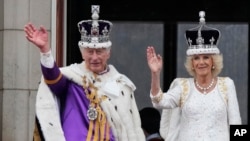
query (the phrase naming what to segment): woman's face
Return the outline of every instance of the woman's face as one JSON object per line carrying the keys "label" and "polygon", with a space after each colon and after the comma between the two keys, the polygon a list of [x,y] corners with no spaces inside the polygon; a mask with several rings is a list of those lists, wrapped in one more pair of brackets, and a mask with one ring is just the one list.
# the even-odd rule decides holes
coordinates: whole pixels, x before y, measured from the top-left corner
{"label": "woman's face", "polygon": [[110,50],[105,48],[100,48],[96,49],[92,48],[83,48],[85,49],[81,49],[82,56],[85,61],[85,63],[88,69],[93,72],[98,74],[99,73],[105,70],[106,68],[107,62],[110,57]]}
{"label": "woman's face", "polygon": [[206,76],[212,74],[212,73],[211,69],[212,71],[213,62],[212,55],[208,54],[201,54],[199,55],[194,55],[192,59],[192,63],[196,76]]}

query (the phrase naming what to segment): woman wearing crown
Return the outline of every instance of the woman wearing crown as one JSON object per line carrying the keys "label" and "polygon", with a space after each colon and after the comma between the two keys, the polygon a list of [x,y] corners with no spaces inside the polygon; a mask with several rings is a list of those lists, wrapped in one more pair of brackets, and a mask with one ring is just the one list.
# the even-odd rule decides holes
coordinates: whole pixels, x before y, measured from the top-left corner
{"label": "woman wearing crown", "polygon": [[229,137],[230,125],[241,124],[241,119],[234,81],[228,77],[219,77],[218,75],[221,71],[223,67],[223,59],[222,55],[217,47],[218,41],[220,34],[219,30],[205,26],[204,12],[200,12],[200,23],[198,27],[186,31],[186,39],[188,44],[187,55],[185,66],[187,71],[193,77],[187,78],[175,78],[167,92],[162,92],[160,85],[160,75],[162,68],[163,61],[161,56],[156,53],[154,47],[150,46],[147,49],[147,60],[151,73],[151,87],[150,96],[154,107],[163,109],[161,124],[161,135],[168,141],[229,141]]}

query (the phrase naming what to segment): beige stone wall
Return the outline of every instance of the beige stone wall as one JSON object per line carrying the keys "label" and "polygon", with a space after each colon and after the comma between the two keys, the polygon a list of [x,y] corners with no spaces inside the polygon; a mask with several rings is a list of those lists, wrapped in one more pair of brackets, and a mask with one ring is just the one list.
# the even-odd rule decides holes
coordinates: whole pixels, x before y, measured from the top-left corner
{"label": "beige stone wall", "polygon": [[51,0],[0,0],[0,75],[0,120],[1,118],[0,127],[0,141],[32,141],[32,137],[35,113],[35,108],[36,92],[41,75],[39,57],[39,52],[37,48],[26,40],[23,30],[24,25],[30,21],[36,25],[44,25],[47,29],[51,29]]}
{"label": "beige stone wall", "polygon": [[3,6],[4,8],[3,4],[3,0],[0,0],[0,139],[1,141],[2,134],[1,130],[2,128],[2,103],[3,87]]}

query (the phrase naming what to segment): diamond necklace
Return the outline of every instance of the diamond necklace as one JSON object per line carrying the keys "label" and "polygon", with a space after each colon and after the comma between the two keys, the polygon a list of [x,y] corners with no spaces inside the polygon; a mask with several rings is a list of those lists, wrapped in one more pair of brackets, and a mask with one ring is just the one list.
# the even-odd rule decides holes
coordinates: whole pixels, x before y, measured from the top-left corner
{"label": "diamond necklace", "polygon": [[197,79],[195,82],[196,86],[201,90],[203,91],[203,94],[206,94],[206,91],[212,87],[214,83],[214,77],[211,82],[208,86],[209,87],[203,87],[199,85]]}

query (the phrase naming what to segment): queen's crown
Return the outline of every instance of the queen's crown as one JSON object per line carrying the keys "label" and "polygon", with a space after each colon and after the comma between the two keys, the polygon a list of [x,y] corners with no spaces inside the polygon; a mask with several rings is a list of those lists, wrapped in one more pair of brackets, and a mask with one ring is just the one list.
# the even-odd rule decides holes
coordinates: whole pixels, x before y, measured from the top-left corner
{"label": "queen's crown", "polygon": [[205,25],[205,14],[204,10],[199,12],[200,20],[198,27],[193,28],[186,31],[185,35],[188,46],[187,52],[187,55],[204,54],[219,54],[220,52],[217,46],[219,41],[220,35],[220,31],[217,29],[209,27]]}

